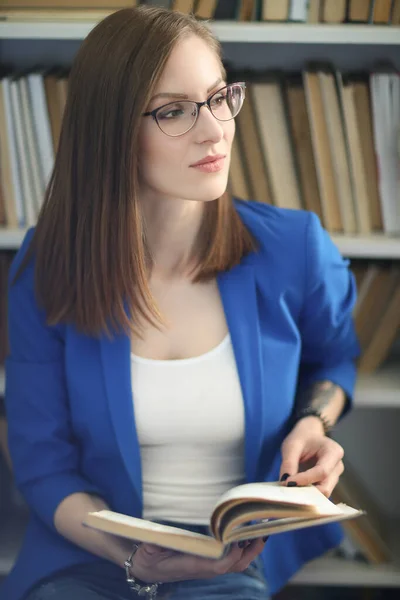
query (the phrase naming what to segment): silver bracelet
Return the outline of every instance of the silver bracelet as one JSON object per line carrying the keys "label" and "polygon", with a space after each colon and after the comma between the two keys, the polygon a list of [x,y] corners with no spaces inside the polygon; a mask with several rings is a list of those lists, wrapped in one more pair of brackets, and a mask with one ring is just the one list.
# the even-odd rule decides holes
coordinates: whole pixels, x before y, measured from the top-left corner
{"label": "silver bracelet", "polygon": [[158,590],[159,583],[145,584],[146,583],[139,584],[132,575],[130,571],[132,567],[132,560],[139,547],[139,544],[134,544],[133,549],[129,557],[124,563],[125,570],[126,574],[126,580],[131,590],[135,591],[138,596],[148,598],[148,600],[152,600],[156,598]]}

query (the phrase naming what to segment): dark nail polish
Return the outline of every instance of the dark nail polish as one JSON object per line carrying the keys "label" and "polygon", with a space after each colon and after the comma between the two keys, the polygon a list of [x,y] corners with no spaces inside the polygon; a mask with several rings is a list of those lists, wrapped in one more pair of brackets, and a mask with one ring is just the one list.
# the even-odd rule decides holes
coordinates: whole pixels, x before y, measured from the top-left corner
{"label": "dark nail polish", "polygon": [[266,536],[262,538],[264,543],[268,540],[269,536]]}
{"label": "dark nail polish", "polygon": [[243,548],[245,547],[245,543],[244,541],[240,541],[238,544],[239,548]]}
{"label": "dark nail polish", "polygon": [[288,481],[287,487],[296,487],[297,485],[298,484],[294,481],[290,481],[289,483]]}
{"label": "dark nail polish", "polygon": [[286,481],[289,477],[290,475],[287,473],[286,473],[282,475],[280,481],[282,482]]}

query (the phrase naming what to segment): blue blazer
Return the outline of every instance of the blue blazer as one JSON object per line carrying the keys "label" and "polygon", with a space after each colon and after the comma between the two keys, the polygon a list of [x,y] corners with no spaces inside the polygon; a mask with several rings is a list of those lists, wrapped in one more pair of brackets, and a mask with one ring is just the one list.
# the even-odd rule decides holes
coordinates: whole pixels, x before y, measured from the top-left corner
{"label": "blue blazer", "polygon": [[[129,336],[121,333],[110,339],[105,335],[98,338],[83,335],[70,325],[46,326],[44,311],[38,307],[34,295],[34,264],[34,259],[15,285],[9,288],[9,321],[10,353],[6,362],[6,406],[9,428],[9,442],[17,484],[30,508],[30,518],[22,548],[13,571],[7,577],[0,591],[0,600],[20,600],[28,589],[39,580],[71,565],[100,559],[73,545],[57,533],[53,520],[56,508],[65,497],[76,492],[97,493],[116,511],[138,517],[142,516],[141,459],[134,417],[131,380]],[[247,482],[277,480],[281,461],[280,446],[289,429],[288,423],[297,391],[319,380],[331,380],[343,388],[351,400],[355,378],[354,360],[359,351],[351,316],[355,298],[355,285],[347,265],[313,213],[276,208],[261,203],[234,201],[242,220],[260,242],[260,249],[244,258],[238,266],[218,276],[218,283],[231,336],[245,404],[245,467]],[[276,592],[306,562],[339,543],[342,531],[338,523],[270,537],[263,554],[266,575],[271,591]],[[12,265],[10,277],[15,274],[32,236],[30,229]]]}

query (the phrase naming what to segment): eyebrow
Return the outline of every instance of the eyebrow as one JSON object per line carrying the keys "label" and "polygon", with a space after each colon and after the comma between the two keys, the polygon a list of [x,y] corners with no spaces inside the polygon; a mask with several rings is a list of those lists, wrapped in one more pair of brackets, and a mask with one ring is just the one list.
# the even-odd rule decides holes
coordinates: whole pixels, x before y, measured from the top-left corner
{"label": "eyebrow", "polygon": [[[166,92],[162,92],[155,95],[151,98],[151,102],[157,98],[175,98],[188,99],[189,97],[188,95],[181,93]],[[207,93],[210,93],[217,85],[223,81],[224,80],[220,77],[212,86],[207,89]]]}

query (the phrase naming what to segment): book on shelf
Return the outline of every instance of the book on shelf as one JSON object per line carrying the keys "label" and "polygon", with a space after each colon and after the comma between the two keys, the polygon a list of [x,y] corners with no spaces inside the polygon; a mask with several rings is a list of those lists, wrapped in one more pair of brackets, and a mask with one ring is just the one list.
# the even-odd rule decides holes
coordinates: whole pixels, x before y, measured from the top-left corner
{"label": "book on shelf", "polygon": [[184,13],[192,13],[200,19],[207,19],[245,21],[259,21],[273,23],[319,23],[336,24],[359,23],[400,25],[400,0],[70,0],[7,0],[6,7],[0,8],[0,19],[13,20],[45,20],[72,21],[99,20],[119,9],[142,4],[159,6]]}
{"label": "book on shelf", "polygon": [[400,0],[393,0],[393,2],[391,18],[390,24],[393,25],[400,25]]}
{"label": "book on shelf", "polygon": [[19,22],[73,22],[96,22],[104,19],[120,9],[93,8],[65,9],[10,9],[0,7],[0,21]]}
{"label": "book on shelf", "polygon": [[376,24],[386,24],[390,22],[392,4],[392,0],[373,0],[372,7],[372,12],[371,21]]}
{"label": "book on shelf", "polygon": [[22,9],[28,8],[33,9],[67,9],[71,8],[78,9],[103,8],[118,9],[133,6],[137,4],[139,0],[6,0],[5,3],[7,7]]}
{"label": "book on shelf", "polygon": [[347,13],[347,19],[349,22],[362,23],[366,23],[370,22],[372,15],[373,4],[372,0],[348,0]]}
{"label": "book on shelf", "polygon": [[287,21],[289,17],[290,7],[290,0],[282,0],[278,2],[272,2],[269,0],[262,0],[261,20],[266,21],[274,22],[281,21]]}
{"label": "book on shelf", "polygon": [[321,13],[321,21],[325,23],[333,23],[337,24],[344,23],[346,19],[346,0],[322,0]]}
{"label": "book on shelf", "polygon": [[302,201],[298,184],[287,116],[287,109],[283,93],[283,77],[279,74],[271,73],[261,80],[253,82],[249,89],[250,101],[248,105],[255,115],[257,130],[260,136],[261,150],[264,157],[266,171],[270,182],[272,203],[277,206],[296,209],[302,208]]}
{"label": "book on shelf", "polygon": [[319,23],[321,20],[321,14],[322,0],[309,0],[308,9],[307,19],[306,19],[308,23],[312,24]]}
{"label": "book on shelf", "polygon": [[309,116],[312,145],[315,161],[317,173],[317,179],[324,225],[331,232],[343,232],[343,222],[336,190],[335,186],[332,159],[329,141],[329,137],[324,108],[324,97],[323,97],[317,70],[308,69],[304,71],[303,78],[307,108]]}
{"label": "book on shelf", "polygon": [[221,496],[211,513],[209,525],[209,536],[188,531],[184,529],[133,517],[108,510],[103,510],[89,513],[85,519],[85,525],[104,532],[142,542],[150,543],[177,551],[217,559],[225,554],[231,543],[262,537],[288,531],[351,519],[363,515],[363,509],[355,509],[343,503],[336,505],[323,495],[315,486],[293,487],[284,486],[278,482],[246,484],[233,488]]}
{"label": "book on shelf", "polygon": [[345,138],[347,157],[351,187],[352,192],[357,233],[369,235],[372,231],[372,209],[369,204],[367,181],[360,130],[357,120],[357,113],[354,87],[351,82],[345,81],[341,74],[337,72],[336,77],[341,105]]}
{"label": "book on shelf", "polygon": [[202,19],[206,19],[206,20],[214,18],[216,9],[217,8],[218,0],[197,0],[194,13],[197,18]]}
{"label": "book on shelf", "polygon": [[366,265],[365,273],[360,282],[357,302],[354,312],[355,325],[359,341],[362,349],[366,350],[373,337],[379,323],[387,308],[400,280],[400,264],[397,262],[388,263],[384,262],[372,261]]}
{"label": "book on shelf", "polygon": [[394,558],[391,549],[387,543],[388,531],[387,523],[375,499],[349,460],[345,457],[344,461],[345,469],[332,493],[332,500],[336,503],[346,503],[358,508],[362,506],[365,513],[357,519],[345,521],[343,526],[346,533],[368,562],[375,564],[381,564],[391,562]]}
{"label": "book on shelf", "polygon": [[[248,178],[248,188],[250,192],[250,196],[268,204],[272,203],[270,185],[263,155],[261,149],[260,133],[253,108],[253,102],[249,88],[246,91],[246,99],[240,112],[235,119],[238,132],[238,144],[240,144],[240,155],[245,167]],[[236,195],[237,188],[233,190]]]}
{"label": "book on shelf", "polygon": [[358,363],[358,369],[359,373],[374,373],[388,356],[400,332],[400,280],[397,279],[396,287],[388,300],[383,313],[377,323],[370,340],[360,356]]}
{"label": "book on shelf", "polygon": [[284,83],[284,91],[287,108],[288,129],[290,142],[293,149],[293,157],[298,180],[299,192],[302,198],[302,202],[304,207],[318,215],[322,223],[323,218],[318,187],[316,166],[313,152],[309,117],[307,109],[306,97],[301,74],[294,73],[286,75]]}
{"label": "book on shelf", "polygon": [[188,14],[192,12],[193,12],[195,4],[195,0],[172,0],[171,3],[171,10],[176,11],[177,11]]}
{"label": "book on shelf", "polygon": [[391,352],[400,334],[400,312],[398,308],[400,300],[400,263],[396,261],[366,261],[361,259],[351,261],[351,269],[355,277],[358,291],[357,301],[353,311],[353,316],[357,335],[361,348],[361,354],[358,360],[358,369],[360,373],[372,373],[379,369]]}
{"label": "book on shelf", "polygon": [[288,22],[294,22],[304,23],[307,21],[309,8],[309,0],[291,0],[289,7],[288,16]]}
{"label": "book on shelf", "polygon": [[353,195],[346,131],[344,121],[342,117],[343,111],[340,94],[337,94],[335,73],[329,69],[325,70],[320,69],[318,73],[318,77],[323,101],[324,118],[327,126],[328,140],[333,170],[333,177],[339,209],[342,219],[343,232],[347,235],[352,235],[359,231],[359,227]]}
{"label": "book on shelf", "polygon": [[400,235],[400,197],[399,193],[400,167],[399,155],[400,105],[400,72],[391,65],[378,65],[370,74],[371,106],[372,104],[373,117],[372,121],[373,125],[377,166],[379,175],[378,182],[380,193],[383,222],[385,233]]}

